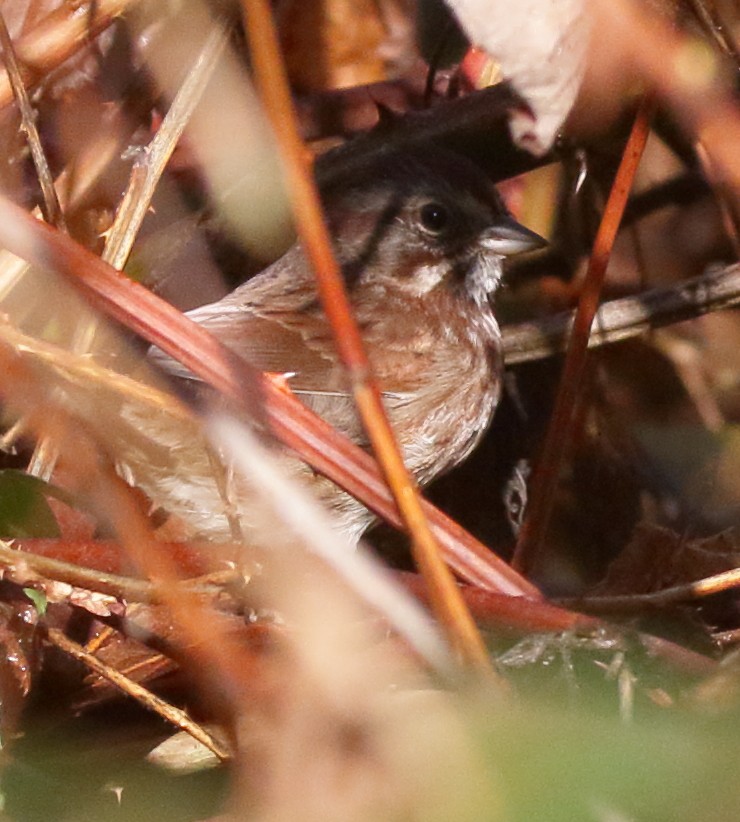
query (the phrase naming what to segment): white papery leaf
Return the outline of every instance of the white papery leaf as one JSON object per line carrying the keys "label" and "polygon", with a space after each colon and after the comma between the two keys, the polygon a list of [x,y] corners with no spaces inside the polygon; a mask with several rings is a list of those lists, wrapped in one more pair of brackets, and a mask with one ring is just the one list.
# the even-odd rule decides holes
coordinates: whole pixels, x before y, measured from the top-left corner
{"label": "white papery leaf", "polygon": [[501,0],[447,0],[472,42],[484,49],[499,62],[504,75],[531,107],[534,117],[524,111],[514,114],[510,123],[511,134],[517,144],[535,154],[541,154],[549,149],[574,103],[584,74],[590,33],[590,21],[586,0],[518,0],[517,4]]}

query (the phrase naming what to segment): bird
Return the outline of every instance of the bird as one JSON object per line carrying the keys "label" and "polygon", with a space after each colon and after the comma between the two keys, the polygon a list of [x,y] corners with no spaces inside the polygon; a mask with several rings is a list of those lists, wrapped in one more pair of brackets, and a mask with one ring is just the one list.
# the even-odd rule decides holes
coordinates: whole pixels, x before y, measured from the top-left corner
{"label": "bird", "polygon": [[[503,371],[501,335],[491,299],[502,282],[505,258],[544,246],[542,237],[514,221],[492,183],[470,159],[433,144],[388,150],[363,162],[325,166],[318,174],[319,190],[334,248],[374,374],[406,465],[422,486],[464,460],[489,426],[500,395]],[[267,372],[285,374],[288,386],[301,401],[364,449],[369,447],[302,244],[299,239],[281,258],[223,298],[186,313],[255,367]],[[188,537],[233,538],[234,520],[249,519],[248,502],[229,483],[230,473],[214,478],[213,455],[190,437],[178,437],[163,424],[147,419],[148,433],[160,447],[127,463],[131,480],[188,526]],[[289,472],[307,485],[334,512],[338,528],[355,542],[375,518],[362,504],[285,452],[280,458]],[[193,374],[158,349],[151,349],[148,359],[177,379],[194,380]]]}

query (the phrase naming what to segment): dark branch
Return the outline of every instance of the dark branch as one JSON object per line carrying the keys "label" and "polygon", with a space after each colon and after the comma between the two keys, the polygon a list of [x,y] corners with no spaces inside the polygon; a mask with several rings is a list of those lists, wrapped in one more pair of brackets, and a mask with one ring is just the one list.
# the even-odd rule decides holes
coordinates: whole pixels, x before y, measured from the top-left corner
{"label": "dark branch", "polygon": [[[614,300],[604,303],[597,313],[588,347],[605,345],[634,337],[650,329],[669,325],[740,304],[740,263],[723,268],[713,268],[706,274],[672,286],[653,289],[636,296]],[[573,318],[573,312],[564,312],[541,320],[525,322],[503,329],[505,356],[508,365],[546,358],[563,352]]]}

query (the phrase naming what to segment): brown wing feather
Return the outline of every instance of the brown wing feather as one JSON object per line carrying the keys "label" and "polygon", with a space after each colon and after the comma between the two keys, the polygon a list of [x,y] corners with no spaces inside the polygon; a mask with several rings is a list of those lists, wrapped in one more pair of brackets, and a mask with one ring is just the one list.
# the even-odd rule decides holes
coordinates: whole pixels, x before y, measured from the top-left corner
{"label": "brown wing feather", "polygon": [[[264,371],[295,374],[289,382],[296,391],[337,391],[345,388],[336,360],[333,340],[316,304],[316,294],[313,279],[299,250],[294,247],[277,262],[218,302],[188,312],[188,316],[203,326],[255,367]],[[177,376],[192,377],[186,370],[157,350],[150,354],[162,367]]]}
{"label": "brown wing feather", "polygon": [[[297,389],[310,390],[329,389],[336,380],[336,361],[332,353],[333,342],[320,336],[322,330],[319,323],[309,323],[306,317],[302,318],[300,326],[284,324],[277,316],[267,318],[242,311],[237,324],[229,311],[201,319],[201,324],[255,367],[264,371],[295,374],[290,379],[291,386]],[[315,332],[307,341],[306,336],[311,330]],[[315,325],[315,329],[310,329],[308,325]]]}

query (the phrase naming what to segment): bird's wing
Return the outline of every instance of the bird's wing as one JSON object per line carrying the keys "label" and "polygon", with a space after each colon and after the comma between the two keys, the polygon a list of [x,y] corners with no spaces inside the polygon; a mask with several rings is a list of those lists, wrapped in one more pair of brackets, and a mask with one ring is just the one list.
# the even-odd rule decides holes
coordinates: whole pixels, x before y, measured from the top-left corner
{"label": "bird's wing", "polygon": [[[347,378],[339,361],[331,331],[318,303],[313,276],[298,255],[295,248],[263,272],[217,302],[189,311],[188,315],[256,368],[269,372],[290,374],[288,386],[298,394],[343,397],[350,393]],[[409,368],[419,372],[419,357],[424,350],[409,352],[406,324],[419,324],[405,311],[373,313],[358,306],[360,313],[357,317],[368,337],[384,339],[382,371],[377,373],[388,396],[397,394],[395,401],[402,403],[414,380],[426,381],[426,375],[409,373]],[[193,379],[193,374],[155,348],[149,356],[167,371],[177,377]],[[416,345],[433,349],[426,336],[416,333]]]}
{"label": "bird's wing", "polygon": [[[188,316],[213,334],[225,345],[233,350],[256,368],[263,371],[291,374],[289,386],[300,392],[322,391],[345,392],[346,386],[337,359],[331,333],[315,302],[315,292],[309,288],[294,288],[289,297],[283,295],[275,297],[269,292],[271,284],[261,275],[220,301],[188,312]],[[149,358],[169,373],[180,378],[196,379],[187,369],[157,349],[151,349]]]}
{"label": "bird's wing", "polygon": [[304,313],[296,318],[285,312],[272,312],[265,317],[244,311],[240,316],[233,316],[228,312],[202,318],[202,324],[225,344],[258,369],[269,372],[290,374],[290,386],[298,390],[338,390],[345,387],[339,380],[340,375],[333,340],[324,320]]}

